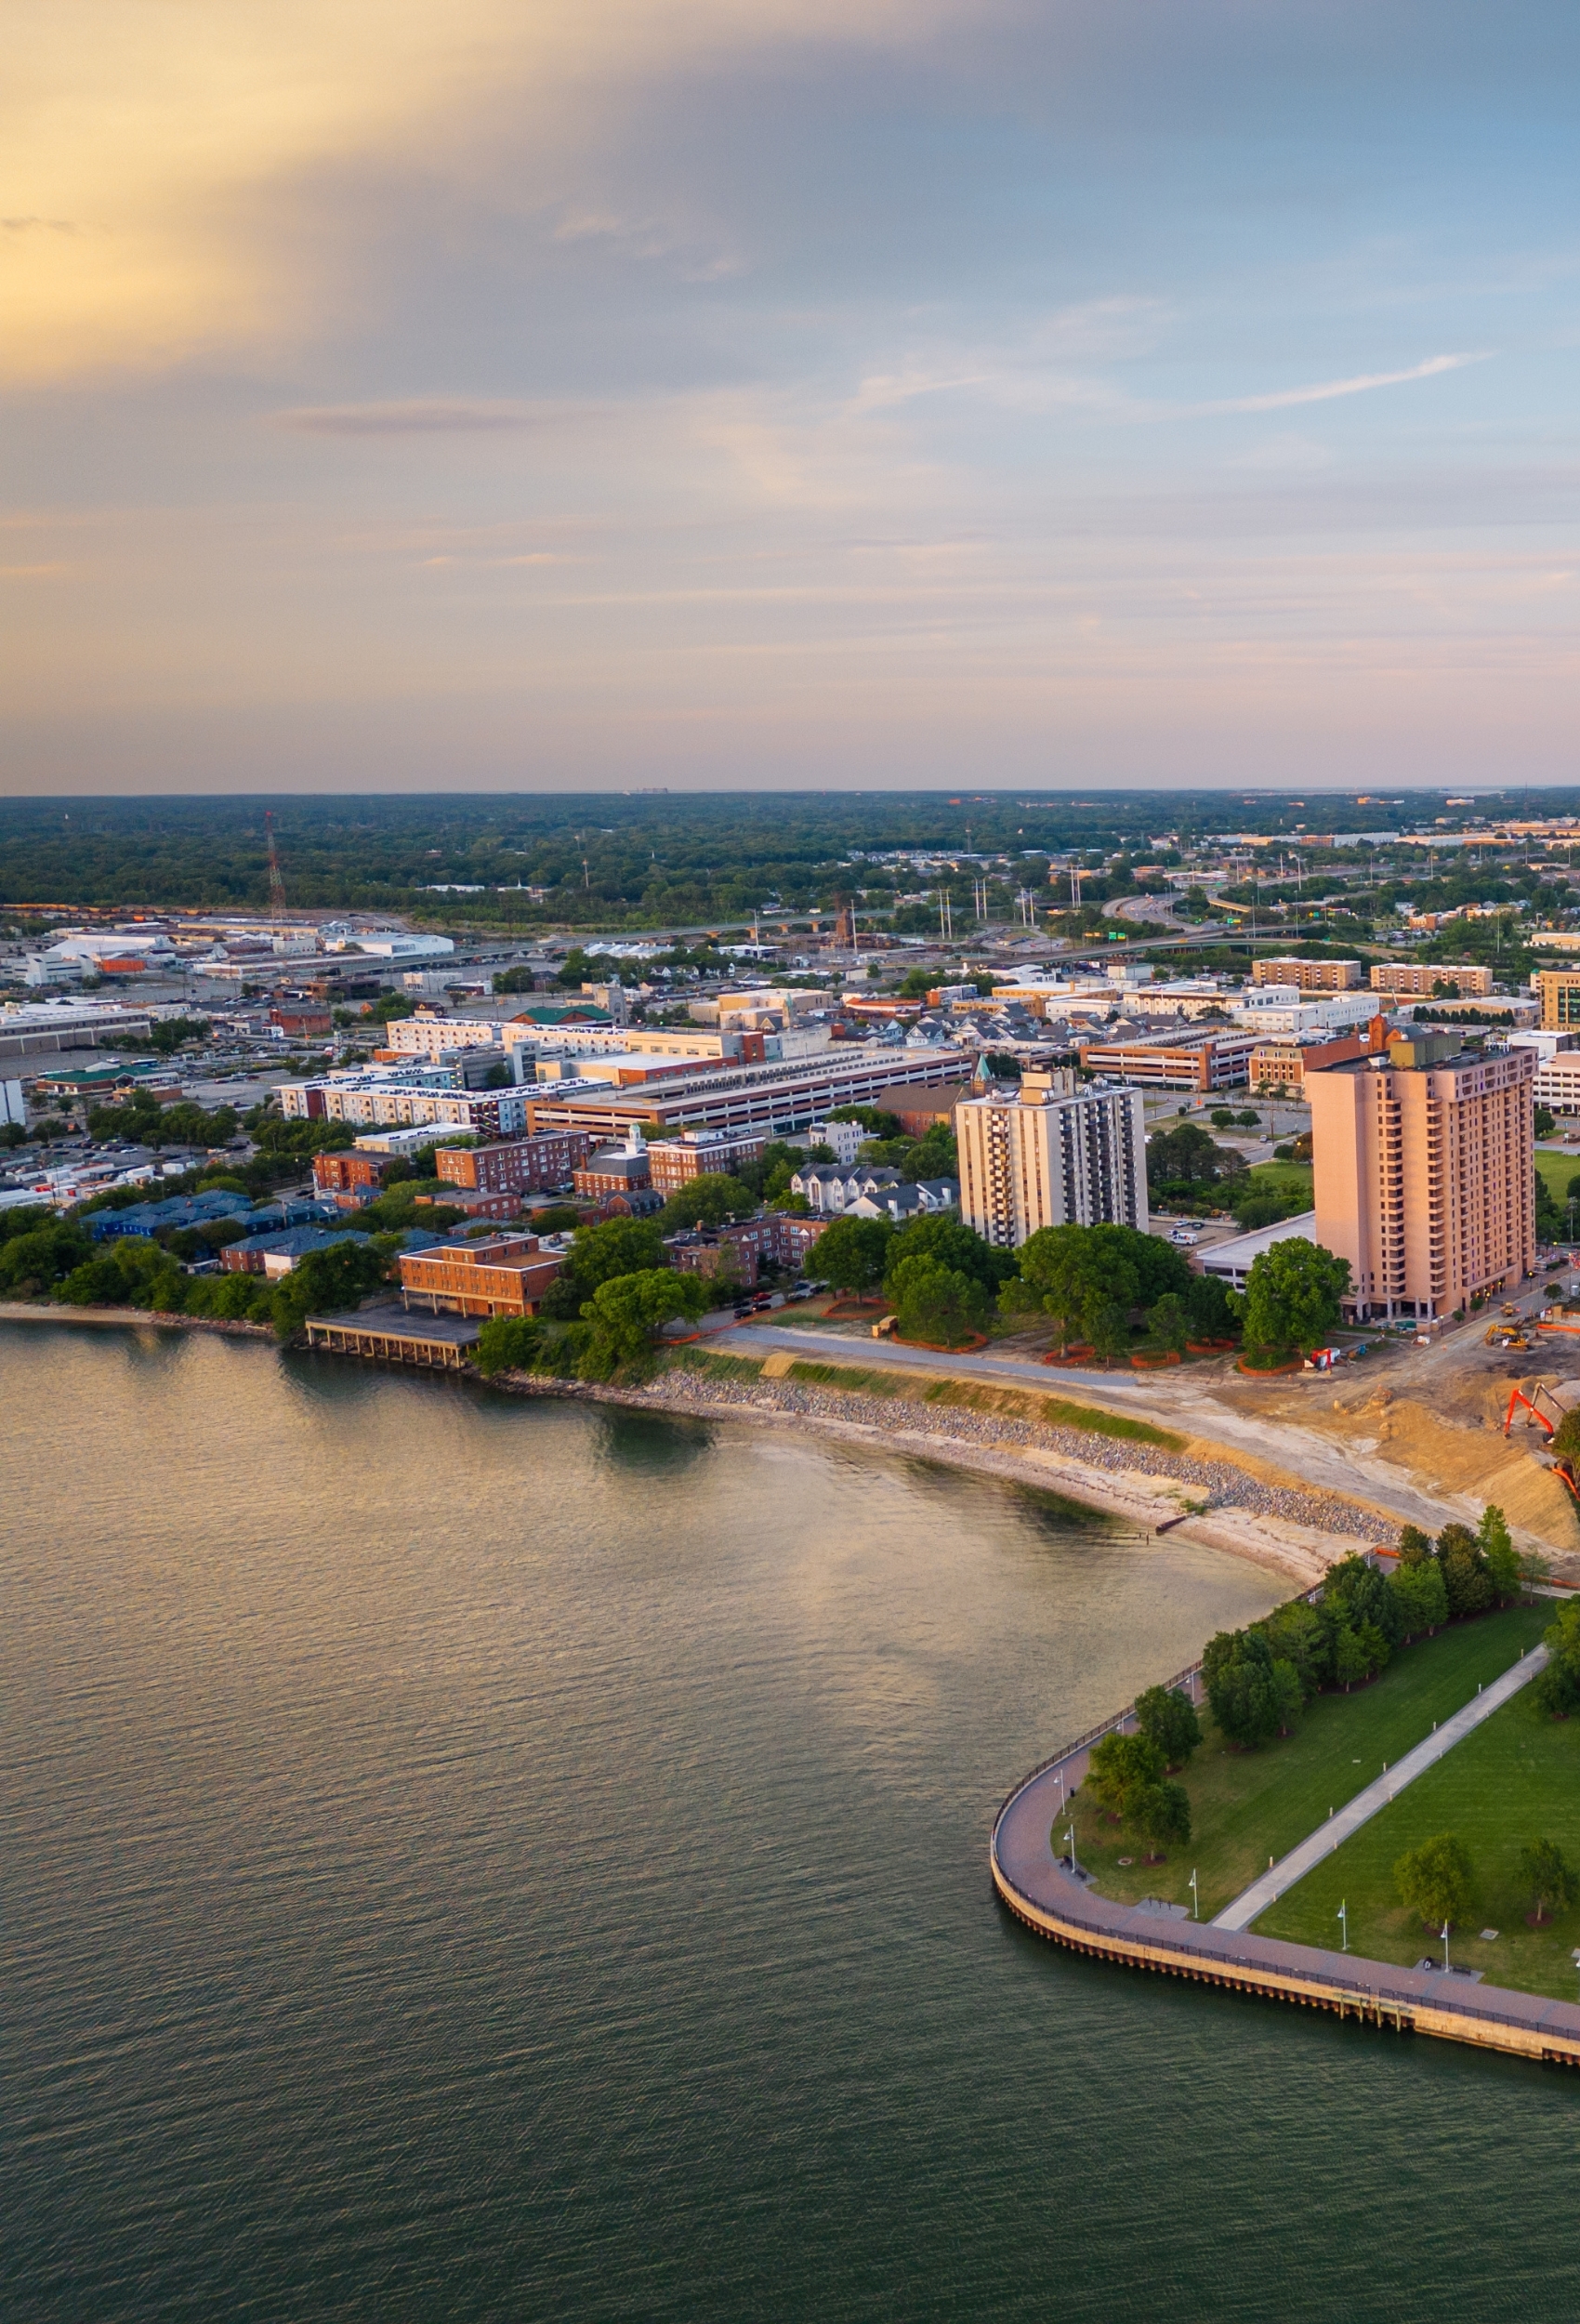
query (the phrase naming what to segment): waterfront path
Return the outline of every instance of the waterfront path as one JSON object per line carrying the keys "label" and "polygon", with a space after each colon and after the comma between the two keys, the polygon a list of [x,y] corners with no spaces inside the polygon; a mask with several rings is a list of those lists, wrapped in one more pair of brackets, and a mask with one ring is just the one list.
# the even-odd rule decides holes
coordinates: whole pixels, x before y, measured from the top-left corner
{"label": "waterfront path", "polygon": [[1062,1796],[1056,1766],[1035,1772],[1013,1790],[994,1823],[989,1861],[999,1897],[1024,1925],[1070,1949],[1099,1959],[1353,2017],[1376,2027],[1426,2033],[1580,2067],[1580,2005],[1491,1986],[1439,1970],[1412,1969],[1177,1918],[1152,1907],[1121,1905],[1088,1889],[1054,1856],[1050,1837]]}
{"label": "waterfront path", "polygon": [[1242,1931],[1339,1844],[1530,1682],[1546,1665],[1549,1656],[1546,1645],[1536,1645],[1365,1789],[1361,1791],[1225,1908],[1210,1925],[1230,1931]]}

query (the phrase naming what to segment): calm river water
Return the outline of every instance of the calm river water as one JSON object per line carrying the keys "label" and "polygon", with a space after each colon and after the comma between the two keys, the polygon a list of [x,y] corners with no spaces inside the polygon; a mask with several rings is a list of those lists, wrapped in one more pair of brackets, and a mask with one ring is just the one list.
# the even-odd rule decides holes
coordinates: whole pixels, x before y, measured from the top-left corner
{"label": "calm river water", "polygon": [[1572,2318],[1580,2309],[1580,2082],[1074,1962],[1020,1932],[992,1901],[984,1851],[995,1801],[1024,1766],[1272,1596],[1257,1571],[1181,1544],[1156,1552],[1062,1525],[1007,1489],[791,1438],[538,1404],[210,1339],[0,1326],[5,1464],[0,1764],[0,2310],[8,2319],[647,2318]]}

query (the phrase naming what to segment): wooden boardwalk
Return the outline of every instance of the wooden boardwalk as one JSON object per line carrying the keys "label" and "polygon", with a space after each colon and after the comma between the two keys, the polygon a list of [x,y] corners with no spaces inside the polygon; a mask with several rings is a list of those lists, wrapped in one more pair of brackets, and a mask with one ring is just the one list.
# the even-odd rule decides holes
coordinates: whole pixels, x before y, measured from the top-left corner
{"label": "wooden boardwalk", "polygon": [[1580,2067],[1580,2006],[1482,1985],[1443,1971],[1413,1970],[1176,1918],[1144,1907],[1126,1906],[1096,1895],[1054,1855],[1050,1834],[1072,1781],[1069,1753],[1024,1779],[1001,1807],[991,1836],[991,1870],[997,1894],[1019,1921],[1050,1940],[1094,1958],[1349,2016],[1402,2032],[1418,2031],[1547,2063]]}

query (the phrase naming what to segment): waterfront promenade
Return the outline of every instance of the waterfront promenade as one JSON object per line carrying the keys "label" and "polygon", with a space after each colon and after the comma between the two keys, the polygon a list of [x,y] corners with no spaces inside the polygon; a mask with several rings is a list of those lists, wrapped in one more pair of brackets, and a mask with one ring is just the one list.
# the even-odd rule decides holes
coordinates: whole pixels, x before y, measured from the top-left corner
{"label": "waterfront promenade", "polygon": [[1051,1833],[1071,1784],[1069,1753],[1024,1779],[1008,1797],[994,1822],[990,1851],[991,1872],[999,1897],[1021,1923],[1060,1945],[1096,1959],[1348,2016],[1399,2032],[1416,2031],[1544,2062],[1580,2067],[1580,2006],[1484,1985],[1439,1970],[1414,1970],[1175,1917],[1173,1908],[1122,1905],[1097,1895],[1054,1855]]}

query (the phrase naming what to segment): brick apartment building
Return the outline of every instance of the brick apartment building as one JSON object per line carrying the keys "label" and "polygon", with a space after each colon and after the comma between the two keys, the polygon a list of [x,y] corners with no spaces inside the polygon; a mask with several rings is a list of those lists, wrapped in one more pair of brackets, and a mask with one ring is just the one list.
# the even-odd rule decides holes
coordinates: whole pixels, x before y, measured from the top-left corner
{"label": "brick apartment building", "polygon": [[765,1265],[798,1271],[830,1221],[770,1213],[755,1219],[713,1229],[690,1230],[666,1239],[665,1247],[677,1270],[716,1276],[744,1288],[754,1288]]}
{"label": "brick apartment building", "polygon": [[652,1185],[648,1150],[639,1134],[633,1133],[624,1144],[597,1147],[575,1171],[573,1181],[576,1194],[597,1199],[615,1195],[629,1195],[647,1191]]}
{"label": "brick apartment building", "polygon": [[1580,970],[1540,970],[1534,982],[1541,1010],[1540,1026],[1546,1031],[1565,1030],[1580,1025]]}
{"label": "brick apartment building", "polygon": [[591,1151],[592,1141],[586,1133],[576,1130],[557,1130],[466,1148],[441,1147],[435,1155],[435,1173],[445,1183],[476,1195],[532,1194],[564,1185]]}
{"label": "brick apartment building", "polygon": [[543,1250],[536,1237],[527,1235],[503,1235],[487,1240],[460,1244],[442,1244],[418,1253],[403,1254],[400,1265],[403,1304],[428,1310],[489,1317],[534,1315],[563,1264],[559,1255]]}
{"label": "brick apartment building", "polygon": [[1265,1093],[1281,1091],[1297,1100],[1304,1094],[1305,1075],[1346,1063],[1385,1049],[1391,1029],[1387,1019],[1379,1015],[1363,1030],[1328,1041],[1269,1041],[1254,1050],[1248,1065],[1251,1090]]}
{"label": "brick apartment building", "polygon": [[1184,1040],[1082,1044],[1078,1051],[1082,1066],[1089,1073],[1133,1086],[1161,1088],[1209,1093],[1245,1085],[1251,1053],[1259,1042],[1256,1033],[1218,1034]]}
{"label": "brick apartment building", "polygon": [[1257,959],[1252,966],[1252,985],[1293,986],[1307,992],[1346,992],[1362,987],[1362,962],[1354,959],[1310,959],[1291,957]]}
{"label": "brick apartment building", "polygon": [[1352,1291],[1346,1304],[1358,1319],[1402,1315],[1425,1320],[1453,1314],[1475,1296],[1511,1288],[1535,1267],[1533,1088],[1538,1060],[1529,1048],[1481,1055],[1462,1052],[1455,1032],[1422,1032],[1393,1035],[1382,1054],[1306,1075],[1312,1113],[1316,1242],[1350,1261]]}
{"label": "brick apartment building", "polygon": [[1458,998],[1480,997],[1493,991],[1494,971],[1479,964],[1448,964],[1434,962],[1391,962],[1374,965],[1369,972],[1372,990],[1390,996],[1431,998],[1439,983],[1453,984]]}
{"label": "brick apartment building", "polygon": [[768,1142],[765,1136],[754,1133],[737,1134],[704,1130],[683,1132],[678,1137],[651,1144],[647,1149],[652,1186],[665,1198],[702,1174],[729,1174],[761,1156]]}
{"label": "brick apartment building", "polygon": [[312,1161],[315,1190],[322,1196],[336,1200],[344,1207],[359,1205],[375,1199],[381,1189],[395,1155],[354,1149],[317,1155]]}

